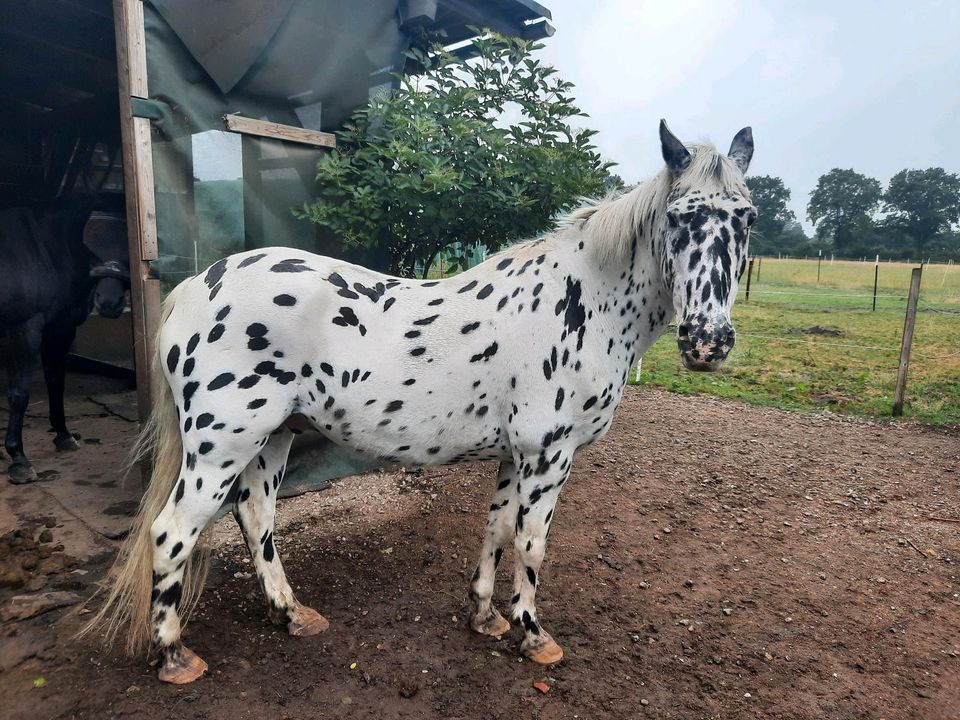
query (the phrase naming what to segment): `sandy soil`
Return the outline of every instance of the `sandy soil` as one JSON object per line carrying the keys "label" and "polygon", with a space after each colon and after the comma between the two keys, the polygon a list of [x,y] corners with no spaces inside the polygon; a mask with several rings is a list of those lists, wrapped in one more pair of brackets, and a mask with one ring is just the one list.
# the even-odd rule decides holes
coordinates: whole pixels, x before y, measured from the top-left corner
{"label": "sandy soil", "polygon": [[[263,601],[232,518],[222,519],[212,531],[217,569],[185,639],[210,665],[210,674],[188,687],[161,686],[148,664],[70,638],[79,621],[63,608],[2,626],[0,683],[4,718],[434,718],[960,718],[960,524],[930,518],[960,518],[960,433],[756,408],[722,400],[676,396],[651,389],[628,389],[613,430],[604,442],[580,454],[557,511],[538,596],[542,621],[567,652],[562,664],[546,670],[518,658],[519,629],[498,641],[472,635],[465,627],[468,586],[496,473],[491,463],[368,475],[281,504],[277,543],[298,595],[332,620],[326,635],[297,640],[268,624]],[[510,597],[511,568],[505,560],[497,593],[502,608]],[[88,578],[102,574],[104,561],[91,558],[81,564]],[[73,580],[69,588],[87,594],[91,582]],[[25,590],[2,590],[0,601]],[[543,694],[532,686],[541,680],[550,689]]]}

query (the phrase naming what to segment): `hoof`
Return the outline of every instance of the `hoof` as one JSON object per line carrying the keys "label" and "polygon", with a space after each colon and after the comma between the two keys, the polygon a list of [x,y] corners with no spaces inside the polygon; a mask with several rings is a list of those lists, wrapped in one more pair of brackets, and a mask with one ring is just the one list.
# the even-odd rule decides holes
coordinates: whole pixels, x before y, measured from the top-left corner
{"label": "hoof", "polygon": [[70,452],[78,450],[79,446],[75,438],[69,434],[64,435],[59,435],[55,437],[54,442],[56,450],[60,452]]}
{"label": "hoof", "polygon": [[36,472],[31,465],[17,464],[12,464],[8,470],[10,483],[18,485],[35,482],[39,479]]}
{"label": "hoof", "polygon": [[208,664],[187,647],[181,647],[180,649],[167,655],[159,672],[159,679],[164,682],[175,684],[188,684],[201,677],[208,668]]}
{"label": "hoof", "polygon": [[562,649],[553,639],[548,637],[547,639],[538,638],[536,643],[529,643],[525,640],[521,646],[521,652],[531,660],[541,665],[551,665],[559,662],[563,657],[563,653]]}
{"label": "hoof", "polygon": [[288,614],[289,620],[287,626],[289,635],[297,637],[307,637],[319,634],[325,631],[329,628],[329,621],[316,611],[304,605],[298,603]]}
{"label": "hoof", "polygon": [[470,624],[471,629],[476,632],[485,635],[493,637],[499,637],[509,632],[511,625],[496,609],[491,609],[491,613],[482,619],[475,616],[471,617]]}

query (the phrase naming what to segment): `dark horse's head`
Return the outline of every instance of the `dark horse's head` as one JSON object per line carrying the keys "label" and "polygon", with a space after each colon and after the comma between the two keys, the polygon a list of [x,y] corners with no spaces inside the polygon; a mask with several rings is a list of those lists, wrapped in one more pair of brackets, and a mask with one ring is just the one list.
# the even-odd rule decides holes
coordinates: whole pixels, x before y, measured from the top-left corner
{"label": "dark horse's head", "polygon": [[675,311],[679,320],[677,340],[683,363],[689,370],[712,371],[720,368],[736,341],[730,311],[746,264],[749,229],[757,215],[743,177],[753,154],[753,138],[749,126],[737,133],[726,157],[710,145],[684,146],[661,120],[660,131],[662,150],[672,181],[666,209],[666,229],[661,260],[666,281],[673,295]]}
{"label": "dark horse's head", "polygon": [[97,202],[98,210],[87,215],[83,230],[83,243],[89,255],[90,268],[89,277],[93,284],[91,295],[91,303],[100,315],[112,319],[122,315],[126,301],[126,291],[130,286],[130,271],[128,262],[127,227],[121,212],[104,205],[105,201]]}
{"label": "dark horse's head", "polygon": [[94,265],[91,269],[90,276],[95,282],[93,293],[93,304],[99,314],[107,318],[114,319],[122,315],[126,302],[126,290],[130,284],[130,272],[128,267],[119,260],[111,260]]}

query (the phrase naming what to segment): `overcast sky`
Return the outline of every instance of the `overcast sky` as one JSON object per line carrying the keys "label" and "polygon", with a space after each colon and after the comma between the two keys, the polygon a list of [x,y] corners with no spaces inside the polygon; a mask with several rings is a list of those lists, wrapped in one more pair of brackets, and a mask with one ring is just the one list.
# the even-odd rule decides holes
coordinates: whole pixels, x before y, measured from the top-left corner
{"label": "overcast sky", "polygon": [[819,176],[834,167],[851,168],[885,182],[900,169],[941,166],[952,172],[960,172],[960,0],[538,0],[552,11],[556,32],[541,55],[559,69],[562,77],[575,83],[579,105],[592,116],[583,123],[600,131],[596,141],[604,156],[619,163],[616,171],[629,183],[651,176],[662,166],[656,126],[662,116],[683,141],[710,139],[725,151],[736,131],[747,124],[753,127],[756,149],[750,173],[780,176],[793,193],[792,207],[807,229],[806,202]]}

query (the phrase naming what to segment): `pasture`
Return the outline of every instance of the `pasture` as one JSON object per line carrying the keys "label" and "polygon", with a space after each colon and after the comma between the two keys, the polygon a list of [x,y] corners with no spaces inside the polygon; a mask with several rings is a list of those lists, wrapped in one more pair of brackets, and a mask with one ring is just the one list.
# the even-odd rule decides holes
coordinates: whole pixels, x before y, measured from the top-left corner
{"label": "pasture", "polygon": [[[676,361],[676,344],[671,334],[664,335],[645,355],[640,381],[678,392],[734,397],[756,404],[806,410],[828,410],[865,416],[890,417],[912,264],[880,263],[877,310],[871,311],[874,276],[874,263],[823,260],[819,286],[817,282],[817,260],[763,258],[759,282],[752,282],[750,301],[745,300],[745,276],[733,312],[737,333],[736,345],[720,374],[697,374],[683,369]],[[924,268],[904,416],[931,425],[960,425],[960,265],[933,264]]]}
{"label": "pasture", "polygon": [[[542,616],[568,653],[550,669],[520,659],[518,627],[497,642],[467,629],[467,590],[494,481],[491,463],[374,474],[344,480],[328,490],[279,503],[280,549],[296,592],[330,618],[331,629],[316,638],[294,638],[270,622],[243,539],[231,517],[213,527],[214,576],[186,633],[187,641],[210,661],[210,673],[189,686],[162,685],[146,663],[71,637],[81,620],[62,608],[6,626],[0,654],[0,691],[8,720],[87,718],[416,718],[582,718],[767,719],[950,718],[960,704],[957,564],[960,560],[957,526],[934,518],[958,516],[956,433],[841,416],[788,412],[717,398],[675,395],[650,387],[628,388],[609,437],[578,455],[552,529],[540,595]],[[27,529],[32,506],[38,533],[63,485],[100,493],[101,472],[112,477],[123,453],[85,446],[74,456],[37,457],[37,462],[59,470],[60,480],[6,488],[1,494]],[[31,573],[30,585],[88,595],[112,553],[103,551],[80,564],[67,561],[83,528],[60,509],[44,548],[56,550]],[[129,442],[132,425],[112,416],[94,419],[99,435]],[[47,449],[44,418],[31,417],[26,431],[35,447]],[[64,570],[43,576],[46,564],[60,557]],[[510,582],[500,583],[496,600],[506,602]],[[114,407],[133,397],[100,395]],[[509,552],[500,573],[510,578]]]}

